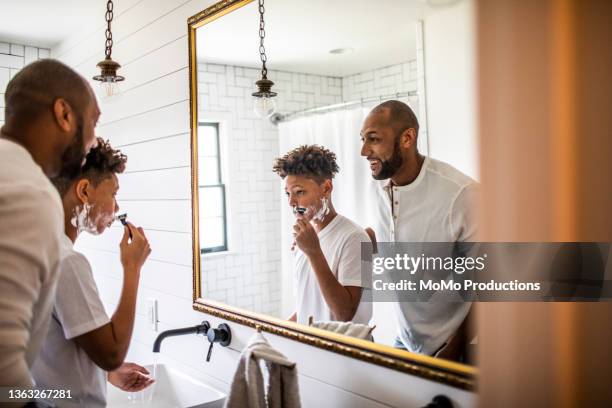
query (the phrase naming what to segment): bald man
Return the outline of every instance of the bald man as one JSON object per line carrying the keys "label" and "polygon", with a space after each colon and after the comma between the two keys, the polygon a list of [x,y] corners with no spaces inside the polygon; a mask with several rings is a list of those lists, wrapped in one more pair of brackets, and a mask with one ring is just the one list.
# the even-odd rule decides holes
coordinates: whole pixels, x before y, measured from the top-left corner
{"label": "bald man", "polygon": [[[382,181],[377,199],[377,223],[375,230],[378,242],[455,242],[474,241],[476,232],[475,207],[477,182],[450,165],[420,154],[417,147],[419,125],[416,116],[409,106],[399,101],[387,101],[374,108],[365,119],[361,132],[362,146],[361,155],[367,157],[373,178]],[[399,302],[395,304],[399,328],[396,346],[413,352],[453,359],[459,359],[465,345],[465,332],[470,303],[430,302]]]}
{"label": "bald man", "polygon": [[48,59],[35,62],[23,68],[9,83],[5,92],[5,123],[0,132],[0,386],[29,387],[33,386],[29,370],[45,337],[52,311],[59,260],[61,238],[63,234],[63,209],[59,195],[48,179],[60,173],[78,172],[88,151],[95,143],[94,131],[100,112],[92,90],[84,79],[69,67],[55,60]]}

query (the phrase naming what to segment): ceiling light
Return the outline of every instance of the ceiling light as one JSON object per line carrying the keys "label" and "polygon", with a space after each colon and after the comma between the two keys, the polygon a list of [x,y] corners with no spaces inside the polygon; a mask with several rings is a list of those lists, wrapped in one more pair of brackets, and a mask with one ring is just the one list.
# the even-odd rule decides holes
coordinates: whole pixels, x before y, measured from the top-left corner
{"label": "ceiling light", "polygon": [[264,45],[265,32],[264,13],[264,0],[259,0],[259,10],[260,20],[259,29],[260,45],[259,49],[261,62],[262,62],[261,79],[255,82],[258,89],[258,91],[251,94],[254,98],[254,112],[259,117],[270,117],[275,113],[276,109],[274,98],[278,93],[271,91],[271,87],[275,84],[271,80],[267,79],[267,69],[266,64],[267,58]]}
{"label": "ceiling light", "polygon": [[120,89],[118,83],[125,79],[123,76],[117,75],[117,70],[122,66],[111,59],[113,41],[111,29],[111,22],[113,18],[113,4],[112,0],[107,1],[107,10],[105,15],[107,24],[105,48],[105,59],[97,64],[97,66],[101,71],[101,75],[94,76],[93,80],[100,81],[101,93],[103,97],[110,97],[120,93]]}

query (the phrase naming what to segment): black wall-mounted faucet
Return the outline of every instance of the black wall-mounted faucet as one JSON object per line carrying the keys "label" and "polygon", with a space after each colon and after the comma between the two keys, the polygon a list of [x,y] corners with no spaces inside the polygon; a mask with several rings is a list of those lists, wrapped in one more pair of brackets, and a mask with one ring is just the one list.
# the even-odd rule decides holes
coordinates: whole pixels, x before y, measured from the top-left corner
{"label": "black wall-mounted faucet", "polygon": [[210,328],[207,333],[207,337],[210,343],[209,349],[207,354],[206,361],[210,361],[211,356],[214,343],[218,343],[226,348],[231,342],[231,330],[229,326],[225,323],[221,323],[216,329]]}
{"label": "black wall-mounted faucet", "polygon": [[159,334],[154,343],[153,348],[153,352],[156,353],[160,352],[161,343],[165,338],[170,337],[188,334],[202,334],[206,335],[210,328],[210,324],[208,321],[204,321],[199,325],[178,329],[168,330],[163,332]]}

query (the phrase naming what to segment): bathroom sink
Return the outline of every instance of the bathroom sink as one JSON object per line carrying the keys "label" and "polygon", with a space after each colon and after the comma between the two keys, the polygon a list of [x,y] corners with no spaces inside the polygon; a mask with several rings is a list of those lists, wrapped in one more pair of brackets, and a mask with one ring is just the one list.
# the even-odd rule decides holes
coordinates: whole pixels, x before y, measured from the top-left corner
{"label": "bathroom sink", "polygon": [[190,407],[213,408],[222,407],[225,400],[225,394],[194,378],[164,364],[157,364],[154,371],[153,365],[145,366],[152,375],[155,371],[156,382],[148,388],[140,392],[134,393],[125,392],[108,383],[107,408],[132,408],[136,406],[167,408],[186,408]]}

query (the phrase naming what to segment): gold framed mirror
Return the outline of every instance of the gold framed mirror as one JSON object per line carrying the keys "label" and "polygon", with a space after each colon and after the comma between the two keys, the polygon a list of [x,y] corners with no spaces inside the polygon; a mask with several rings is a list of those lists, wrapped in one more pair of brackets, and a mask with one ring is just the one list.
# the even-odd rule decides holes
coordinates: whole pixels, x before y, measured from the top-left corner
{"label": "gold framed mirror", "polygon": [[[317,105],[317,97],[326,106],[341,105],[347,97],[336,80],[343,74],[344,65],[336,63],[333,75],[318,72],[323,64],[319,61],[287,61],[278,54],[270,53],[269,69],[273,69],[276,55],[281,69],[270,72],[270,79],[277,82],[281,109],[275,123],[235,113],[251,111],[247,101],[259,73],[257,3],[252,0],[222,0],[188,19],[190,97],[193,275],[193,306],[195,310],[334,352],[467,390],[474,390],[477,370],[472,366],[397,349],[389,345],[347,336],[285,319],[287,300],[275,298],[275,294],[287,293],[286,263],[279,254],[286,243],[275,228],[262,227],[252,222],[254,214],[280,224],[287,215],[281,211],[281,184],[272,171],[272,158],[280,156],[287,147],[265,148],[253,141],[265,141],[278,123]],[[247,212],[235,212],[236,202],[242,203],[248,186],[259,185],[262,181],[249,175],[262,173],[265,183],[275,183],[272,187],[264,186],[262,192],[250,194],[271,201],[262,203],[254,199]],[[371,71],[381,68],[391,72],[396,64],[407,70],[416,69],[416,63],[402,54],[399,63],[385,60],[359,69]],[[386,94],[411,102],[415,95],[417,86],[412,77],[407,88],[386,90]],[[293,0],[284,0],[286,15],[294,8],[297,20],[308,7]],[[339,8],[349,10],[346,5],[321,3],[330,23],[339,17],[332,13]],[[262,285],[267,284],[260,297],[253,295],[252,303],[245,302],[249,295],[246,285]],[[286,100],[287,89],[292,86],[302,89],[319,87],[311,93],[294,91],[295,101]],[[251,238],[275,241],[274,245],[260,252]],[[295,28],[294,21],[280,22],[271,17],[269,27]],[[242,53],[241,39],[252,52],[249,57],[231,55],[232,51]],[[328,55],[351,53],[350,49],[334,48]],[[294,64],[302,64],[307,72],[295,73]],[[240,173],[227,168],[237,163],[241,165]],[[280,3],[266,2],[267,12]],[[274,270],[277,277],[258,272]],[[410,48],[416,53],[416,46],[408,47],[398,44],[398,49]],[[246,29],[244,22],[247,18],[254,23]],[[224,178],[223,173],[231,175],[231,184]],[[251,258],[240,257],[241,252],[248,252]],[[421,2],[415,0],[413,8],[418,8]],[[354,58],[365,59],[356,52]],[[219,86],[224,86],[224,93],[219,92]],[[275,36],[271,28],[269,38]],[[227,277],[230,269],[234,275]]]}

